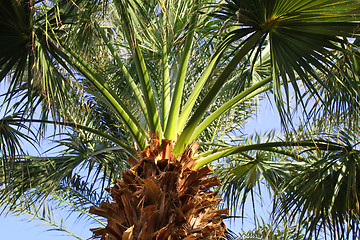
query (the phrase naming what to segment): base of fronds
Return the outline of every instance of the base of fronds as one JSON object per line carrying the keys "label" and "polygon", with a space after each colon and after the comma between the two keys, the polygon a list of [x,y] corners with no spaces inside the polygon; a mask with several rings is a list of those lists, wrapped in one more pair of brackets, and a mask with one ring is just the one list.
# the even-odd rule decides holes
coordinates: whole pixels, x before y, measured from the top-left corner
{"label": "base of fronds", "polygon": [[216,206],[222,201],[216,192],[208,189],[221,184],[216,177],[207,177],[213,171],[208,167],[204,167],[197,170],[192,170],[196,160],[193,155],[197,150],[197,146],[193,145],[181,155],[176,158],[172,151],[172,142],[164,139],[160,145],[158,140],[153,140],[151,145],[141,152],[140,161],[128,160],[136,166],[122,174],[122,180],[116,179],[112,188],[107,189],[115,202],[109,203],[104,202],[98,207],[91,207],[90,212],[108,219],[108,225],[104,228],[91,229],[95,238],[114,240],[139,239],[147,240],[158,239],[176,240],[181,239],[191,240],[200,239],[211,239],[222,238],[226,231],[226,227],[221,220],[229,214],[227,209],[218,210]]}

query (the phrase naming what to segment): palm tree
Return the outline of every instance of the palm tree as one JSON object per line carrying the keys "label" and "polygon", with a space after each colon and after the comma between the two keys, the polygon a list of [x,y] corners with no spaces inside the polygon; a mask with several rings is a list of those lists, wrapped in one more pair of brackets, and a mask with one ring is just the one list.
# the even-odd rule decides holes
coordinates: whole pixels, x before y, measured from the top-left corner
{"label": "palm tree", "polygon": [[[166,0],[153,1],[119,0],[107,1],[73,0],[35,1],[31,0],[1,1],[0,32],[0,79],[9,83],[2,108],[6,113],[1,122],[1,203],[14,211],[31,211],[30,207],[52,199],[64,202],[92,218],[85,209],[92,204],[91,212],[107,218],[108,224],[103,228],[92,229],[95,235],[107,239],[201,239],[222,238],[227,231],[222,221],[228,210],[217,210],[221,198],[211,189],[223,182],[219,189],[227,205],[231,207],[239,203],[243,210],[248,196],[254,197],[255,190],[264,180],[274,197],[274,217],[280,221],[287,218],[305,226],[306,237],[318,236],[321,228],[335,239],[345,239],[349,234],[358,235],[359,208],[357,132],[359,101],[359,55],[356,38],[360,6],[357,1],[313,0],[302,1],[228,0],[222,2],[206,0]],[[256,106],[256,99],[272,94],[285,129],[283,137],[271,135],[250,137],[240,134],[244,124]],[[21,141],[33,143],[46,134],[46,126],[54,126],[60,151],[56,156],[29,156],[21,145]],[[296,110],[304,112],[299,129],[294,128],[293,114]],[[103,199],[106,187],[113,200],[99,204]],[[209,166],[215,167],[214,177]],[[107,188],[116,177],[113,187]]]}

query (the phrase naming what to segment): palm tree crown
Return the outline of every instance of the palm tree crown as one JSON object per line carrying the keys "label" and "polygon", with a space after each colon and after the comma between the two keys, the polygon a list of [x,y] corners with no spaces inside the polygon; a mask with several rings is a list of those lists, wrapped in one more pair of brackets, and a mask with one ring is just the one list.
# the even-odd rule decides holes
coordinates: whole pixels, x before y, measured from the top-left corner
{"label": "palm tree crown", "polygon": [[[157,233],[142,238],[147,239],[163,236],[166,228],[172,224],[171,219],[182,217],[174,226],[186,226],[180,238],[171,235],[172,239],[205,239],[211,235],[197,232],[195,216],[213,213],[221,218],[227,215],[219,210],[189,210],[191,200],[182,199],[180,183],[193,173],[204,171],[211,165],[223,185],[218,188],[227,206],[243,207],[249,196],[253,198],[258,186],[265,182],[274,200],[274,219],[280,222],[293,220],[304,229],[306,238],[317,237],[321,229],[333,239],[346,239],[350,234],[357,236],[359,218],[358,161],[359,71],[359,43],[358,36],[360,5],[356,0],[337,1],[333,0],[228,0],[222,1],[200,0],[118,0],[108,1],[86,0],[52,0],[48,1],[20,0],[2,0],[0,6],[0,80],[8,85],[2,106],[5,114],[0,123],[1,170],[0,175],[2,205],[15,212],[30,208],[29,212],[36,215],[46,202],[51,200],[63,206],[68,206],[97,221],[102,222],[87,212],[90,206],[97,206],[108,199],[104,191],[114,179],[120,178],[110,192],[116,203],[123,197],[119,192],[129,192],[126,176],[134,173],[132,181],[139,184],[132,194],[137,196],[142,191],[144,200],[136,203],[148,210],[153,206],[164,208],[163,199],[154,196],[154,190],[166,199],[165,187],[160,179],[174,167],[179,169],[171,201],[182,206],[170,211],[167,224],[150,227]],[[272,95],[284,128],[284,133],[249,136],[242,133],[245,123],[254,114],[259,99],[268,100]],[[92,212],[110,219],[107,227],[93,232],[98,235],[114,236],[114,221],[129,222],[118,237],[140,237],[142,227],[150,228],[149,218],[138,214],[136,224],[104,212],[101,208],[93,208]],[[40,140],[49,133],[48,126],[54,126],[56,152],[32,157],[22,145],[22,141],[29,142],[36,148]],[[198,189],[194,195],[203,193],[216,205],[219,199],[204,190],[219,184],[208,184],[205,178],[200,181],[203,185],[188,187]],[[152,174],[145,178],[141,172],[149,159],[154,162]],[[209,222],[205,221],[204,229],[212,224],[222,227],[221,221]],[[199,151],[190,151],[195,141],[199,143]],[[53,222],[48,216],[41,218]]]}

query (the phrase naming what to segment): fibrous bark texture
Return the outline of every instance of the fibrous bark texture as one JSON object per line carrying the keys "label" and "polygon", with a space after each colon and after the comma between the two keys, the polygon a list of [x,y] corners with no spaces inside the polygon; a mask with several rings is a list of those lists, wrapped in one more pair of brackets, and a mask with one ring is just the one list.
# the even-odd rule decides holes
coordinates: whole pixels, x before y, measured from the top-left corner
{"label": "fibrous bark texture", "polygon": [[194,239],[215,239],[222,238],[227,230],[221,219],[228,215],[228,209],[217,210],[216,206],[220,203],[221,199],[216,192],[209,189],[220,184],[218,178],[209,176],[212,171],[209,167],[204,167],[197,170],[192,170],[196,160],[193,155],[197,150],[197,145],[193,145],[177,157],[172,152],[172,141],[162,140],[161,146],[158,140],[153,139],[151,145],[140,153],[139,162],[133,158],[128,160],[133,166],[129,171],[122,173],[122,180],[116,179],[112,188],[108,189],[114,202],[109,203],[104,202],[98,207],[91,207],[90,212],[107,218],[109,224],[104,228],[91,229],[95,237],[108,240],[121,240],[140,239],[144,240],[161,239],[171,240],[184,239],[189,240]]}

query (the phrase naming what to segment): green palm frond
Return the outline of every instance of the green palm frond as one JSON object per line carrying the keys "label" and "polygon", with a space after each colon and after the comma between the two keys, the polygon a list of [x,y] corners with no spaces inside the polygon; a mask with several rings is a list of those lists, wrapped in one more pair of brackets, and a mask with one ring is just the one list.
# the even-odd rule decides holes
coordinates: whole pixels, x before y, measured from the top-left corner
{"label": "green palm frond", "polygon": [[[242,217],[244,216],[245,210],[245,202],[251,202],[262,201],[261,189],[265,186],[270,189],[273,194],[275,194],[280,190],[279,185],[283,178],[288,177],[290,174],[291,163],[286,161],[280,162],[271,161],[272,157],[268,154],[259,152],[253,157],[249,155],[243,154],[243,156],[237,156],[227,159],[228,163],[217,170],[216,173],[219,177],[223,185],[220,189],[228,206],[236,213],[236,209],[240,209]],[[256,208],[253,204],[253,211],[256,212]]]}
{"label": "green palm frond", "polygon": [[79,174],[85,174],[84,184],[88,184],[94,182],[92,186],[89,190],[88,194],[95,190],[103,194],[105,188],[109,186],[113,178],[118,177],[119,172],[129,167],[125,161],[127,156],[121,148],[111,146],[104,141],[90,138],[88,139],[84,136],[78,136],[70,135],[68,139],[63,136],[61,140],[57,140],[59,149],[63,149],[63,154],[57,157],[44,157],[22,156],[15,157],[16,161],[6,166],[2,166],[3,172],[1,175],[1,181],[4,187],[1,191],[2,196],[15,201],[24,193],[30,191],[37,190],[34,198],[42,199],[53,193],[61,186],[68,186],[74,179],[78,179]]}
{"label": "green palm frond", "polygon": [[25,147],[22,147],[25,143],[32,146],[36,149],[38,142],[37,136],[35,134],[32,130],[29,125],[25,124],[22,117],[16,114],[8,115],[3,117],[0,121],[0,140],[1,156],[3,164],[17,155],[26,153]]}
{"label": "green palm frond", "polygon": [[[261,31],[268,36],[268,43],[270,47],[272,68],[271,73],[274,80],[273,89],[277,105],[284,121],[284,113],[289,112],[290,88],[290,84],[295,92],[296,101],[301,103],[303,109],[305,105],[301,97],[301,83],[323,104],[324,93],[320,93],[314,86],[315,82],[328,91],[329,82],[336,84],[343,85],[347,91],[357,96],[357,84],[355,79],[348,78],[344,79],[323,77],[322,74],[329,76],[334,68],[339,71],[343,71],[334,64],[339,58],[333,51],[340,50],[346,52],[345,46],[347,37],[354,37],[354,32],[359,23],[356,19],[356,14],[360,11],[357,1],[336,1],[332,0],[302,1],[295,0],[287,1],[262,1],[228,0],[214,16],[229,22],[232,36],[239,36],[233,40],[239,40],[244,37],[244,30],[249,31],[245,34],[257,31]],[[286,104],[282,101],[285,94]],[[351,67],[346,68],[351,72]],[[349,105],[354,102],[350,100]]]}
{"label": "green palm frond", "polygon": [[308,237],[317,237],[320,232],[316,229],[321,229],[329,234],[332,239],[348,239],[350,236],[356,238],[360,232],[358,227],[359,221],[359,179],[358,175],[359,171],[359,153],[356,149],[357,142],[352,141],[354,136],[345,132],[340,132],[340,135],[328,136],[341,142],[348,149],[338,152],[331,152],[325,153],[315,150],[309,153],[309,157],[312,161],[295,170],[291,175],[291,178],[285,179],[284,183],[284,197],[279,199],[278,212],[281,216],[290,216],[290,221],[300,219],[299,224],[305,227]]}
{"label": "green palm frond", "polygon": [[[290,177],[291,170],[296,164],[287,159],[288,155],[295,158],[300,157],[293,149],[293,151],[285,149],[282,151],[283,156],[279,156],[280,148],[266,148],[262,150],[258,150],[244,151],[238,154],[223,159],[216,168],[215,172],[222,183],[220,190],[224,195],[223,196],[226,203],[235,213],[240,208],[243,217],[245,209],[245,203],[249,201],[254,202],[255,196],[259,197],[261,202],[262,195],[261,192],[264,191],[264,185],[272,195],[277,195],[281,190],[280,185],[284,179]],[[262,137],[258,135],[256,135],[249,139],[245,138],[245,140],[237,143],[240,145],[247,145],[265,143],[263,144],[274,142],[277,138],[275,132],[269,132]],[[253,205],[254,217],[256,216],[256,210],[255,205]]]}
{"label": "green palm frond", "polygon": [[347,52],[343,53],[339,52],[334,53],[338,59],[335,64],[333,73],[327,74],[323,74],[324,81],[320,84],[314,84],[314,87],[322,97],[321,101],[314,101],[314,93],[310,91],[306,91],[301,97],[303,99],[306,106],[313,106],[309,110],[309,114],[304,121],[312,122],[310,118],[321,118],[325,121],[332,122],[337,122],[343,124],[347,123],[348,127],[353,127],[358,124],[359,98],[359,75],[356,69],[356,56],[359,54],[357,46],[349,43],[346,46]]}
{"label": "green palm frond", "polygon": [[[44,21],[44,15],[36,14],[34,10],[38,8],[34,1],[9,1],[7,0],[0,3],[0,8],[3,13],[0,20],[0,40],[1,44],[0,51],[0,81],[6,79],[10,79],[9,88],[6,97],[9,101],[17,97],[21,99],[18,103],[20,109],[32,113],[37,106],[42,105],[44,111],[48,112],[50,107],[54,112],[55,102],[60,106],[64,105],[70,82],[67,78],[60,73],[60,69],[69,70],[67,66],[56,53],[56,46],[52,43],[47,41],[47,31],[49,22]],[[54,16],[51,12],[55,9],[50,9],[48,14]],[[56,118],[57,114],[52,116]]]}

